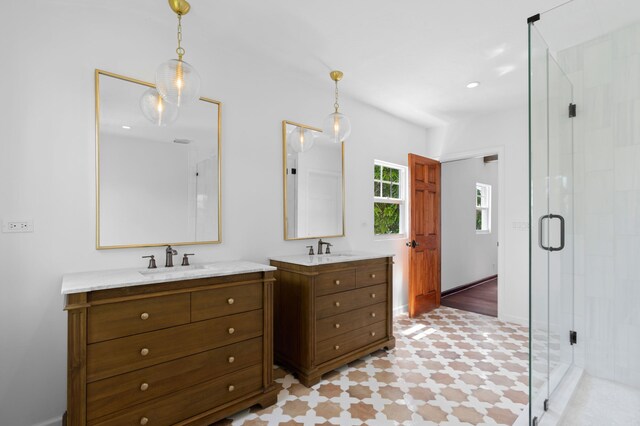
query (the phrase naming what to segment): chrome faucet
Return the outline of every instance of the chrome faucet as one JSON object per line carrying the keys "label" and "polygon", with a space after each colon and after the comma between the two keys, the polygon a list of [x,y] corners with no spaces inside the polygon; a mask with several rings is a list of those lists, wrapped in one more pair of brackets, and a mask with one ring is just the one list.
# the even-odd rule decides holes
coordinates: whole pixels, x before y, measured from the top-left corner
{"label": "chrome faucet", "polygon": [[165,267],[173,267],[173,256],[178,254],[177,250],[171,249],[173,248],[169,245],[168,244],[166,251],[166,258]]}
{"label": "chrome faucet", "polygon": [[323,254],[323,246],[326,245],[327,247],[326,253],[324,254],[330,254],[330,252],[329,248],[331,245],[331,244],[327,242],[323,242],[321,238],[318,243],[318,245],[317,254],[319,255]]}

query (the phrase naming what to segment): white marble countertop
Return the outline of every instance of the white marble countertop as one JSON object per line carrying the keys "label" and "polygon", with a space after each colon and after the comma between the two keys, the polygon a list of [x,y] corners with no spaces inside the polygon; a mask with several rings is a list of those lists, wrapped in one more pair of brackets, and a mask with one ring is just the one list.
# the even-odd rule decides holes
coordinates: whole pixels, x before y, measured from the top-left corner
{"label": "white marble countertop", "polygon": [[177,266],[170,268],[144,269],[138,268],[85,272],[68,274],[63,276],[61,291],[62,295],[115,288],[153,284],[180,280],[223,276],[255,272],[274,271],[278,268],[257,263],[244,261],[225,261],[202,264],[193,264],[189,266]]}
{"label": "white marble countertop", "polygon": [[346,252],[338,252],[327,255],[299,255],[277,256],[270,257],[270,260],[295,264],[305,266],[314,266],[326,264],[364,260],[396,256],[393,254],[375,253],[352,251],[348,251]]}

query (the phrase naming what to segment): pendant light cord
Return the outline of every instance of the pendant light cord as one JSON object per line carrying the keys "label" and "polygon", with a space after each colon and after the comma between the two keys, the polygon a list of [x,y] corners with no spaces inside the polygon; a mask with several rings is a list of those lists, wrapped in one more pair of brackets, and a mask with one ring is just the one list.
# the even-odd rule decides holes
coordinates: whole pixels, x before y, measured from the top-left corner
{"label": "pendant light cord", "polygon": [[338,87],[338,81],[335,81],[335,87],[336,85],[335,92],[335,101],[334,105],[335,111],[337,114],[339,109],[339,104],[338,100],[339,96]]}
{"label": "pendant light cord", "polygon": [[182,61],[182,58],[185,53],[185,49],[181,47],[182,37],[182,26],[181,24],[182,14],[177,14],[178,18],[177,38],[178,46],[175,52],[179,55],[178,56],[179,61]]}

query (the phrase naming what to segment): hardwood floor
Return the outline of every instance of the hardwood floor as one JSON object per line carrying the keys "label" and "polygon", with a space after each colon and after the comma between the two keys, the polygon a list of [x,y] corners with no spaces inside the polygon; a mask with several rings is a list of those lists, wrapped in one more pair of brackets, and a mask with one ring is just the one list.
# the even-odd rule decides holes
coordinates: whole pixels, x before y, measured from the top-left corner
{"label": "hardwood floor", "polygon": [[469,288],[442,297],[441,301],[441,305],[495,317],[497,317],[497,277],[485,282]]}

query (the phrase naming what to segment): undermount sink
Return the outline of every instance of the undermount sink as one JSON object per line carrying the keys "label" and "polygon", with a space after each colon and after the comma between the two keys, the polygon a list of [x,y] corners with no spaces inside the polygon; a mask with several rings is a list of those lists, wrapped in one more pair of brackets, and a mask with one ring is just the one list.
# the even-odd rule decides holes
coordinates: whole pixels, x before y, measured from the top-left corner
{"label": "undermount sink", "polygon": [[154,275],[174,276],[187,275],[192,272],[198,272],[207,267],[204,265],[191,265],[187,266],[176,266],[168,268],[164,267],[155,269],[146,269],[138,272],[145,276],[156,276]]}

